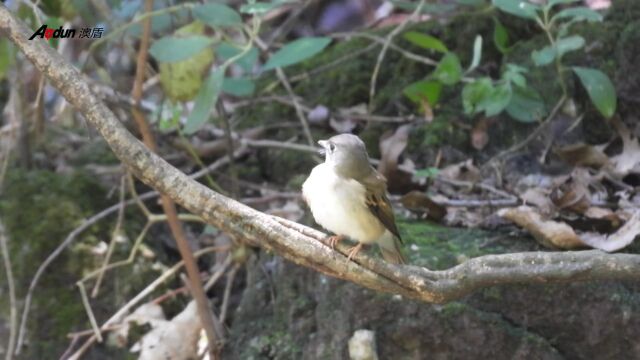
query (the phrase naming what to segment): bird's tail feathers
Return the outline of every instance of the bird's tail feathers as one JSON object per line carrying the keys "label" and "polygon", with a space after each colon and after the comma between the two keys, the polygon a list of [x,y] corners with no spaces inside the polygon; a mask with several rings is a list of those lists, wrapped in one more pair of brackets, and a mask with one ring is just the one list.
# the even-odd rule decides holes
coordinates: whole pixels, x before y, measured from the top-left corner
{"label": "bird's tail feathers", "polygon": [[383,235],[378,241],[382,256],[385,261],[395,264],[405,264],[407,261],[401,250],[401,244],[399,239],[388,231],[386,231]]}

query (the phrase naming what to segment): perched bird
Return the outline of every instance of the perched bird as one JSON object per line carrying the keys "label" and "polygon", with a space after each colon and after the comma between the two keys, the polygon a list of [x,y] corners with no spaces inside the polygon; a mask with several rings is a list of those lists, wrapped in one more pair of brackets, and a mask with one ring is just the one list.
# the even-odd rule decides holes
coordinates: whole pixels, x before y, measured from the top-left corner
{"label": "perched bird", "polygon": [[359,242],[349,252],[349,260],[361,250],[363,244],[378,243],[385,261],[398,264],[407,262],[400,250],[401,240],[387,195],[385,178],[370,165],[365,145],[359,137],[349,134],[342,134],[318,142],[325,152],[325,162],[315,167],[303,185],[303,196],[310,208],[316,222],[336,235],[328,238],[332,247],[346,237]]}

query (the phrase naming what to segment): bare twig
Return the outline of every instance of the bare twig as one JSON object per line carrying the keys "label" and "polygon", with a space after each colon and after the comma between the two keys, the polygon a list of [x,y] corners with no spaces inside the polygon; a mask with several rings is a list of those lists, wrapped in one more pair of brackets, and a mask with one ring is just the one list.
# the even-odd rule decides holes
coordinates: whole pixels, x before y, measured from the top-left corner
{"label": "bare twig", "polygon": [[128,177],[126,173],[121,176],[119,199],[120,208],[119,208],[117,217],[116,224],[112,233],[111,240],[100,271],[99,272],[91,295],[94,299],[98,294],[99,289],[105,272],[104,270],[109,263],[112,255],[117,243],[118,238],[121,234],[120,235],[123,220],[124,216],[125,204],[125,179]]}
{"label": "bare twig", "polygon": [[498,154],[489,160],[486,164],[492,164],[518,151],[526,146],[538,136],[547,126],[555,117],[558,111],[559,111],[567,98],[563,95],[560,100],[556,104],[545,120],[523,141]]}
{"label": "bare twig", "polygon": [[[158,287],[178,272],[184,264],[184,261],[181,261],[167,270],[132,299],[130,300],[113,315],[101,326],[99,327],[99,331],[105,331],[110,329],[112,325],[122,321],[125,315]],[[69,360],[78,360],[82,355],[97,339],[95,335],[89,338],[74,354],[69,357]],[[197,258],[203,255],[217,250],[217,247],[212,247],[203,249],[194,253],[194,258]]]}
{"label": "bare twig", "polygon": [[83,283],[79,281],[76,284],[79,288],[83,305],[90,321],[91,326],[94,332],[94,334],[98,342],[102,342],[103,341],[101,333],[98,327],[97,322],[94,315],[87,296],[85,287],[84,287]]}
{"label": "bare twig", "polygon": [[[120,204],[118,203],[103,210],[86,220],[79,226],[73,230],[53,252],[41,263],[31,281],[24,302],[20,323],[16,348],[16,354],[20,353],[26,334],[26,326],[33,296],[36,287],[40,279],[52,262],[69,246],[73,243],[77,236],[101,220],[114,213],[120,209]],[[136,202],[148,218],[151,214],[142,203],[142,200],[147,200],[159,196],[158,191],[150,191],[125,202],[124,206],[129,206]],[[228,157],[222,157],[207,167],[191,175],[192,179],[197,179],[209,172],[220,168],[228,163]],[[129,258],[125,262],[132,258],[137,250],[139,244],[146,233],[145,229],[136,241]],[[242,147],[237,150],[235,155],[238,156],[246,151],[246,147]],[[106,268],[107,270],[117,265],[122,263],[115,263]],[[131,194],[135,194],[135,189],[133,189]]]}
{"label": "bare twig", "polygon": [[406,27],[408,23],[414,21],[419,15],[425,3],[425,0],[421,0],[414,12],[393,30],[388,34],[386,38],[382,48],[378,56],[372,75],[370,83],[369,104],[369,112],[373,112],[373,101],[375,96],[376,90],[376,86],[377,80],[382,62],[394,37],[402,31]]}
{"label": "bare twig", "polygon": [[223,324],[225,323],[229,302],[231,291],[235,277],[237,273],[241,266],[240,264],[235,264],[231,271],[227,274],[227,280],[223,296],[223,301],[221,306],[220,315],[220,323]]}
{"label": "bare twig", "polygon": [[7,346],[5,351],[6,353],[5,359],[9,360],[13,359],[18,328],[17,317],[17,305],[14,279],[12,271],[11,261],[7,242],[7,237],[4,225],[0,220],[0,251],[2,254],[3,262],[7,279],[7,284],[9,292],[10,316],[9,326],[10,331]]}

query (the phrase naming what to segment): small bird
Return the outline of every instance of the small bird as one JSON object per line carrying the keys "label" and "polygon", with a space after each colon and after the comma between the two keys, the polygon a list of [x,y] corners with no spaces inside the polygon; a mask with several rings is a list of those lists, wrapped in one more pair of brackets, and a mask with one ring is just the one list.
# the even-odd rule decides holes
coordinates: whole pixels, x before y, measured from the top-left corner
{"label": "small bird", "polygon": [[349,134],[342,134],[317,142],[322,146],[326,162],[316,166],[302,186],[303,196],[310,208],[316,222],[336,235],[329,238],[329,243],[333,247],[340,241],[347,237],[359,243],[349,250],[348,260],[352,259],[361,249],[363,244],[377,243],[385,260],[391,263],[399,264],[407,263],[400,250],[401,240],[395,221],[393,211],[387,196],[386,179],[371,166],[364,142],[359,137]]}

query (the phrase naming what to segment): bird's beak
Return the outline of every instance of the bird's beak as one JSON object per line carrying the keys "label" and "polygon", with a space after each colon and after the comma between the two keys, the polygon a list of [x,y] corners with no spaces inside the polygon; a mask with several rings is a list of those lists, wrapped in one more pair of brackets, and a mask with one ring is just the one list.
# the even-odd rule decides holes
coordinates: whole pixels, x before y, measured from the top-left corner
{"label": "bird's beak", "polygon": [[328,144],[328,141],[326,140],[320,140],[319,139],[318,144],[322,147],[319,152],[322,156],[323,155],[326,153],[326,149]]}

